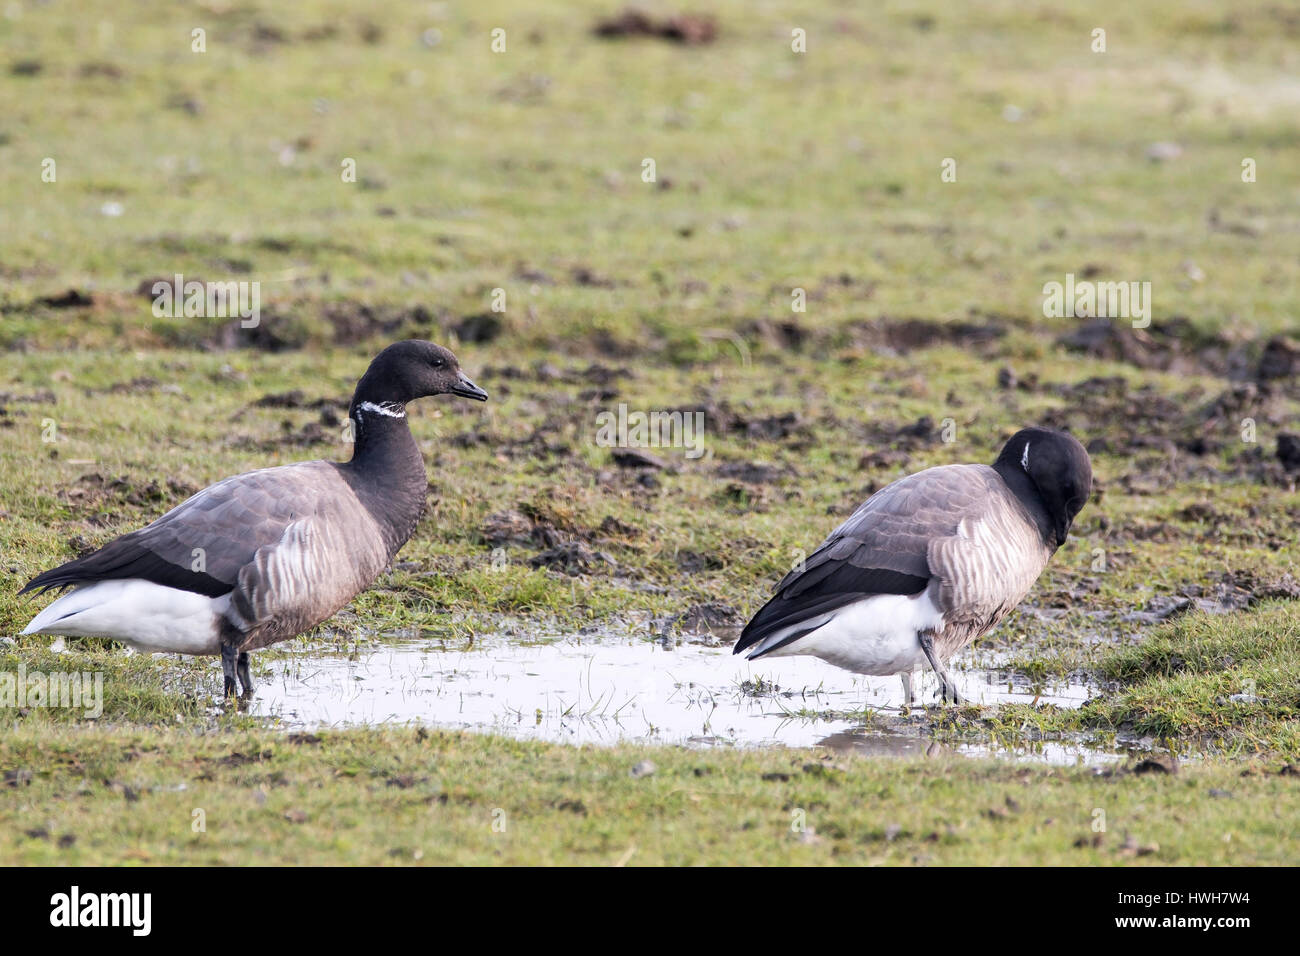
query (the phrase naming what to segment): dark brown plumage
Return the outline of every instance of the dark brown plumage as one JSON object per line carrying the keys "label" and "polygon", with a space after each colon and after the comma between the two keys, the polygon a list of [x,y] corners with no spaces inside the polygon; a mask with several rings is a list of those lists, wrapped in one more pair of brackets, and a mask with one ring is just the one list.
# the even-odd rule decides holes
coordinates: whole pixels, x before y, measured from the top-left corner
{"label": "dark brown plumage", "polygon": [[23,632],[106,636],[150,650],[222,654],[227,694],[233,691],[236,668],[246,693],[251,689],[246,653],[296,635],[328,618],[374,581],[413,532],[424,505],[427,483],[423,460],[406,423],[405,403],[442,392],[486,401],[487,395],[462,374],[454,354],[432,343],[412,340],[391,345],[375,358],[356,388],[349,412],[356,432],[353,458],[346,463],[311,461],[242,474],[214,484],[142,529],[126,534],[87,556],[38,575],[22,591],[77,588],[46,608]]}

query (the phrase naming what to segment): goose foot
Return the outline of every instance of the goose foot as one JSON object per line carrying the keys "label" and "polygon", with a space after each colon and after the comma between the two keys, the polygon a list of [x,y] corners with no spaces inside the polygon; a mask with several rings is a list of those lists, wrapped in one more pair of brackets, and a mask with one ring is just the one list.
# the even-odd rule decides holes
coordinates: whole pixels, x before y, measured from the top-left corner
{"label": "goose foot", "polygon": [[959,693],[956,683],[945,668],[940,662],[933,645],[933,633],[929,631],[923,631],[918,634],[918,639],[925,654],[940,682],[940,702],[945,703],[951,702],[955,705],[963,703],[963,699]]}
{"label": "goose foot", "polygon": [[903,687],[904,693],[903,710],[909,709],[914,703],[912,676],[912,672],[903,672],[900,676]]}
{"label": "goose foot", "polygon": [[248,652],[240,652],[237,659],[237,674],[241,689],[241,699],[252,699],[254,687],[250,672],[250,661]]}
{"label": "goose foot", "polygon": [[237,651],[233,645],[223,642],[221,646],[221,655],[224,681],[223,682],[223,696],[227,698],[235,696],[236,686]]}
{"label": "goose foot", "polygon": [[945,683],[941,676],[941,684],[940,693],[942,702],[957,705],[965,703],[965,699],[959,694],[957,687],[954,681],[949,677]]}

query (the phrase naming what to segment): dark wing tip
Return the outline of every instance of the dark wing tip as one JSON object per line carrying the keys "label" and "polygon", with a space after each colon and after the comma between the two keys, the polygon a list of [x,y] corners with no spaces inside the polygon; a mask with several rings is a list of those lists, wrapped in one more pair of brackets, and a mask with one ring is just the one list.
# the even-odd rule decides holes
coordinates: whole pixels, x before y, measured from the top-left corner
{"label": "dark wing tip", "polygon": [[[862,599],[879,594],[915,595],[925,590],[929,582],[928,578],[890,570],[858,567],[846,561],[834,561],[820,566],[817,575],[805,575],[781,590],[764,605],[746,625],[733,649],[733,655],[751,647],[778,630],[793,626],[831,612]],[[820,623],[810,628],[794,631],[778,645],[763,651],[767,653],[800,638],[816,628]]]}
{"label": "dark wing tip", "polygon": [[67,579],[59,573],[69,566],[65,564],[41,573],[33,578],[17,592],[18,597],[33,591],[38,595],[53,589],[62,589],[70,586],[76,581]]}
{"label": "dark wing tip", "polygon": [[196,572],[172,563],[143,547],[123,545],[121,537],[100,550],[41,573],[29,581],[17,594],[22,595],[32,591],[37,593],[100,581],[140,578],[163,586],[195,592],[210,597],[217,597],[229,592],[233,586],[205,572]]}

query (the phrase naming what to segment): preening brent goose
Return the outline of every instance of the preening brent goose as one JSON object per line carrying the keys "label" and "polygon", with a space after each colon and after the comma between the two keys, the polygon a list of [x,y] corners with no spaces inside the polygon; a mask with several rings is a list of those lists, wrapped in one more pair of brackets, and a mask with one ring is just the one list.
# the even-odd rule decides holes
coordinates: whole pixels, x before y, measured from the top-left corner
{"label": "preening brent goose", "polygon": [[486,402],[487,394],[465,376],[451,351],[426,341],[408,340],[388,346],[374,359],[355,389],[349,412],[356,433],[352,459],[346,463],[311,461],[264,469],[225,479],[203,490],[142,529],[123,535],[91,554],[38,575],[19,592],[74,587],[39,613],[22,633],[110,637],[142,650],[222,656],[225,695],[233,695],[237,675],[245,697],[252,692],[247,653],[298,635],[331,616],[376,579],[413,533],[426,500],[427,480],[422,456],[407,425],[405,404],[417,398],[446,393]]}
{"label": "preening brent goose", "polygon": [[1060,545],[1091,492],[1091,464],[1085,449],[1069,434],[1033,427],[1020,430],[1007,442],[993,465],[950,465],[931,468],[896,481],[873,495],[833,532],[809,559],[784,577],[771,600],[749,621],[733,651],[747,651],[750,660],[765,656],[812,655],[849,670],[870,675],[901,674],[906,703],[912,703],[911,672],[926,659],[940,679],[942,699],[960,702],[957,687],[944,665],[962,647],[994,628],[1023,598]]}

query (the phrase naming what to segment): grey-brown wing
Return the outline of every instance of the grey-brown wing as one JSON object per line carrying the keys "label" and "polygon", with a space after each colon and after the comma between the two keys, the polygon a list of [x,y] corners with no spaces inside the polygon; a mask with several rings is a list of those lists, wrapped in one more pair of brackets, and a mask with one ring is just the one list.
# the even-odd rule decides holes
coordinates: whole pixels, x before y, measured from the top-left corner
{"label": "grey-brown wing", "polygon": [[262,548],[278,543],[290,525],[330,507],[331,496],[343,482],[335,465],[321,460],[260,470],[228,478],[201,491],[145,527],[115,539],[97,551],[39,575],[27,584],[23,591],[61,587],[102,580],[138,578],[215,597],[232,591],[242,570]]}
{"label": "grey-brown wing", "polygon": [[373,518],[358,503],[340,495],[312,516],[290,523],[276,542],[261,547],[241,570],[226,613],[227,620],[242,634],[240,650],[253,650],[300,633],[331,616],[367,586],[383,571],[391,557]]}

